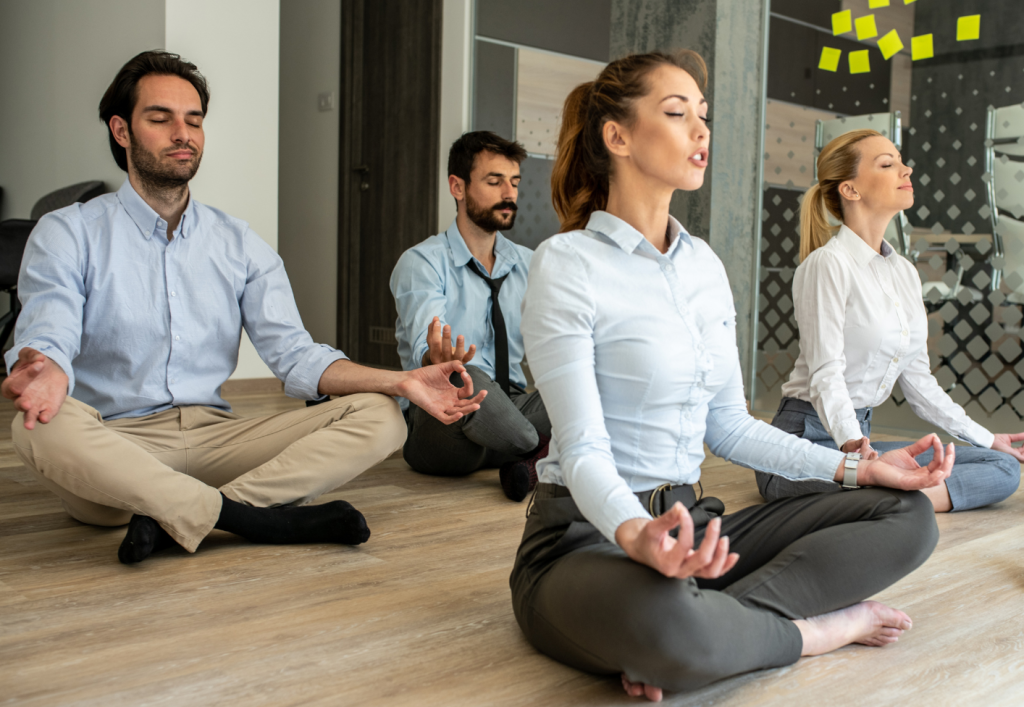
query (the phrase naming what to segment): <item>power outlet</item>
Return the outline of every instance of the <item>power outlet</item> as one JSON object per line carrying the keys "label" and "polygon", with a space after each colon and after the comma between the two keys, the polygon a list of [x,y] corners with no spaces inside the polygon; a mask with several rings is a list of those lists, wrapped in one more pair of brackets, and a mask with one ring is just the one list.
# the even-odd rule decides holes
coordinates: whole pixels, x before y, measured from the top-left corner
{"label": "power outlet", "polygon": [[332,92],[323,92],[318,94],[318,110],[322,112],[332,111],[334,108],[335,94]]}

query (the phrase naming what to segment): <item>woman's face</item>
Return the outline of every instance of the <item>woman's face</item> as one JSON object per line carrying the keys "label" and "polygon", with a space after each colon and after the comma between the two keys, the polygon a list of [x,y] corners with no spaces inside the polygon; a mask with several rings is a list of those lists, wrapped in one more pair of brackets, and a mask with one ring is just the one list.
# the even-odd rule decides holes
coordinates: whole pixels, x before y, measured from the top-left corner
{"label": "woman's face", "polygon": [[893,212],[908,209],[913,205],[913,189],[910,178],[913,169],[903,164],[900,153],[890,140],[881,136],[873,136],[860,141],[857,145],[861,155],[856,179],[841,183],[839,190],[841,195],[848,200],[859,200],[863,206],[874,212]]}
{"label": "woman's face", "polygon": [[634,103],[636,119],[631,127],[616,125],[623,143],[613,153],[627,158],[636,170],[648,177],[662,182],[673,189],[695,190],[702,186],[708,162],[708,148],[710,133],[707,123],[708,106],[695,81],[689,73],[676,67],[663,65],[651,72],[646,79],[651,90]]}

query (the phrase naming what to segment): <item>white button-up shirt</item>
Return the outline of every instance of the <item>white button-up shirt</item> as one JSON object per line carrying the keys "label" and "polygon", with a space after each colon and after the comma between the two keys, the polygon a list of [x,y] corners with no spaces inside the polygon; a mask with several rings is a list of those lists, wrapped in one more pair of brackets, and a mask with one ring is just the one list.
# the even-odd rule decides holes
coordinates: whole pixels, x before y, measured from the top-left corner
{"label": "white button-up shirt", "polygon": [[567,486],[582,513],[613,543],[617,526],[629,519],[651,517],[634,494],[665,484],[691,484],[699,481],[705,441],[713,453],[734,462],[796,480],[808,478],[832,479],[844,455],[783,432],[747,414],[735,335],[735,308],[723,264],[707,245],[670,218],[668,251],[662,255],[633,227],[604,211],[593,213],[585,229],[554,236],[541,244],[534,256],[523,306],[522,332],[530,365],[554,428],[549,454],[538,466],[540,481]]}
{"label": "white button-up shirt", "polygon": [[800,335],[800,355],[781,394],[810,402],[838,446],[862,436],[855,409],[881,406],[889,397],[897,380],[914,413],[960,439],[989,448],[995,439],[990,431],[972,421],[941,387],[931,373],[927,345],[927,318],[922,297],[921,281],[915,267],[883,241],[880,255],[845,225],[826,245],[814,251],[796,270],[793,283],[795,315]]}

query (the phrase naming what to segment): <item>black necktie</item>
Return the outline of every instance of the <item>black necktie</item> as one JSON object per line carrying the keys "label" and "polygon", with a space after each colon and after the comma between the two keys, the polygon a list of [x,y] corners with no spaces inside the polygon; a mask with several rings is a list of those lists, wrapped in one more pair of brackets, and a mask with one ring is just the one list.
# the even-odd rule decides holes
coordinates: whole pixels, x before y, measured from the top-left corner
{"label": "black necktie", "polygon": [[499,291],[507,275],[494,279],[489,278],[474,261],[470,260],[468,264],[472,272],[481,278],[491,288],[492,308],[491,306],[492,323],[494,331],[496,356],[496,380],[506,395],[510,395],[508,342],[506,326],[499,302]]}

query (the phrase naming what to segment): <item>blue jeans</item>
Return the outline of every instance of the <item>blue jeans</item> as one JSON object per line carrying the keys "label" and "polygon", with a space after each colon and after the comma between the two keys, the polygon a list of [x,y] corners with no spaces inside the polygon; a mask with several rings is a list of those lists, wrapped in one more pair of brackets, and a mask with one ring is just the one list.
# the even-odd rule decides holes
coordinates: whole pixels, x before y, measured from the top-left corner
{"label": "blue jeans", "polygon": [[[1019,486],[1021,470],[1019,462],[1009,454],[979,447],[958,445],[956,449],[956,459],[951,476],[946,481],[954,511],[969,510],[1001,501],[1013,494]],[[819,445],[834,449],[838,448],[810,403],[793,398],[783,398],[771,425]],[[810,493],[839,491],[842,487],[836,482],[819,479],[800,481],[792,481],[776,475],[758,471],[756,477],[760,493],[768,501]],[[870,438],[872,409],[868,408],[855,410],[863,436]],[[892,450],[909,446],[910,442],[872,442],[870,446],[881,454]],[[933,451],[929,450],[915,458],[920,465],[927,465],[933,459]]]}

